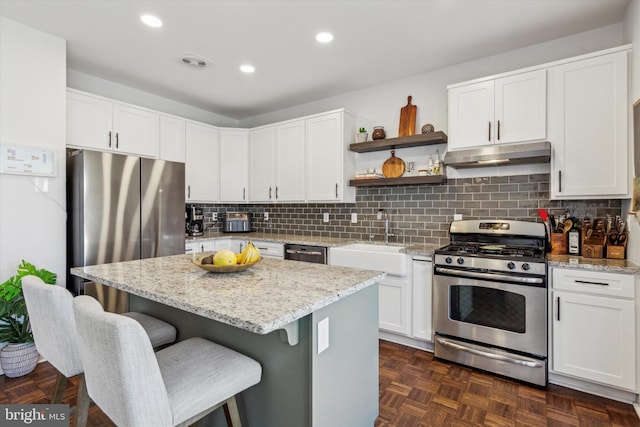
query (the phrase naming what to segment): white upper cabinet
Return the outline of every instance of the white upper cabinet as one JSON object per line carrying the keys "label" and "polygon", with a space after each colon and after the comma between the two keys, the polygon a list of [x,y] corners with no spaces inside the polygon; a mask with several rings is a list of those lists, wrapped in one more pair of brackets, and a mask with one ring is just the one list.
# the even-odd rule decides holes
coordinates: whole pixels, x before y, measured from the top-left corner
{"label": "white upper cabinet", "polygon": [[226,129],[222,128],[220,132],[220,202],[235,202],[246,203],[248,200],[248,150],[249,134],[247,129]]}
{"label": "white upper cabinet", "polygon": [[251,202],[272,202],[305,201],[305,120],[297,120],[280,124],[267,126],[251,130],[249,152],[250,183],[249,188]]}
{"label": "white upper cabinet", "polygon": [[131,154],[155,158],[159,156],[159,114],[149,110],[131,105],[112,101],[101,97],[74,90],[67,89],[67,145],[77,147]]}
{"label": "white upper cabinet", "polygon": [[252,202],[271,202],[275,201],[275,178],[276,156],[275,125],[249,130],[249,200]]}
{"label": "white upper cabinet", "polygon": [[198,123],[187,121],[186,126],[185,196],[187,202],[219,202],[219,197],[220,137],[218,128]]}
{"label": "white upper cabinet", "polygon": [[[346,130],[355,127],[353,117],[343,112],[335,112],[310,118],[306,120],[307,166],[306,172],[307,182],[307,201],[345,202],[355,202],[355,188],[348,186],[348,179],[354,174],[355,168],[354,164],[355,158],[354,154],[348,150]],[[353,131],[348,134],[353,136]]]}
{"label": "white upper cabinet", "polygon": [[552,155],[551,197],[557,199],[614,197],[619,198],[629,197],[627,113],[629,106],[627,102],[627,49],[571,62],[553,67],[550,76],[550,139],[553,148]]}
{"label": "white upper cabinet", "polygon": [[160,145],[159,158],[163,160],[185,163],[186,143],[186,120],[178,117],[160,114]]}
{"label": "white upper cabinet", "polygon": [[275,201],[305,201],[305,120],[297,120],[296,121],[288,122],[276,126],[275,132],[276,148],[276,174]]}
{"label": "white upper cabinet", "polygon": [[542,140],[546,138],[546,70],[542,69],[469,84],[459,84],[449,87],[449,136],[448,145],[451,150],[498,143],[509,143]]}

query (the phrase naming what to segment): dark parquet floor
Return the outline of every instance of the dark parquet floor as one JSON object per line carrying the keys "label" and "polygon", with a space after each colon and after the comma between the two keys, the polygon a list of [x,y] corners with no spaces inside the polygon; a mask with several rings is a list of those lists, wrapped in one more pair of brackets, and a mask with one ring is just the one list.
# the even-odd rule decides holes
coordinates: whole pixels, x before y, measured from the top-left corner
{"label": "dark parquet floor", "polygon": [[[615,426],[640,427],[640,421],[631,405],[552,385],[544,389],[529,386],[457,365],[438,360],[430,353],[380,340],[380,413],[374,427],[505,426],[525,426],[540,427],[573,426],[596,427]],[[13,379],[0,376],[0,403],[48,403],[55,383],[56,371],[48,362],[39,364],[35,371],[24,377]],[[95,405],[90,408],[88,427],[112,427],[113,423]],[[74,404],[76,399],[77,378],[69,380],[63,403]]]}

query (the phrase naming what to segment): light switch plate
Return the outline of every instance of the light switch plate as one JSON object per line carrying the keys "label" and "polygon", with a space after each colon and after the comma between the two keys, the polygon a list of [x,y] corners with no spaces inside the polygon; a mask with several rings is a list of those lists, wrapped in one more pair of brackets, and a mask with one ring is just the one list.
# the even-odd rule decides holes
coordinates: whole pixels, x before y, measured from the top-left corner
{"label": "light switch plate", "polygon": [[453,219],[457,221],[458,220],[462,220],[462,214],[454,214],[454,218]]}
{"label": "light switch plate", "polygon": [[268,221],[269,219],[269,214],[268,212],[264,212],[264,221]]}
{"label": "light switch plate", "polygon": [[351,213],[351,223],[357,223],[357,213]]}
{"label": "light switch plate", "polygon": [[323,213],[323,221],[324,223],[328,223],[329,221],[329,213]]}
{"label": "light switch plate", "polygon": [[317,344],[318,351],[318,355],[329,348],[329,319],[328,317],[318,322],[318,346]]}

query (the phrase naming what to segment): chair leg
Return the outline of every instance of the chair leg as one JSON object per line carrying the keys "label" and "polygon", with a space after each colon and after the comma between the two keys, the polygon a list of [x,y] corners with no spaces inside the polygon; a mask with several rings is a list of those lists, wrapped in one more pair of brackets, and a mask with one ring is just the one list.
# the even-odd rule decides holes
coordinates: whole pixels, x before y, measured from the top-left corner
{"label": "chair leg", "polygon": [[58,372],[55,385],[51,402],[53,404],[57,404],[61,403],[66,388],[67,382],[67,377],[60,372]]}
{"label": "chair leg", "polygon": [[89,396],[87,390],[84,374],[80,374],[80,380],[77,393],[76,412],[76,427],[85,427],[87,422],[89,408],[91,401]]}
{"label": "chair leg", "polygon": [[228,427],[241,427],[241,422],[235,396],[233,396],[226,400],[223,406],[225,415],[227,421]]}

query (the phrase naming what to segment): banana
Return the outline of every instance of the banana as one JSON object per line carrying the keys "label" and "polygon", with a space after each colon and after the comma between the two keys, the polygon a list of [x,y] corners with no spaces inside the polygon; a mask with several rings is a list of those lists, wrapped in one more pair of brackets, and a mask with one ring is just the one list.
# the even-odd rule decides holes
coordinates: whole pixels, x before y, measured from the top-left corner
{"label": "banana", "polygon": [[246,246],[242,252],[236,255],[237,263],[240,264],[247,264],[257,262],[260,258],[260,251],[255,247],[253,243],[249,241]]}

